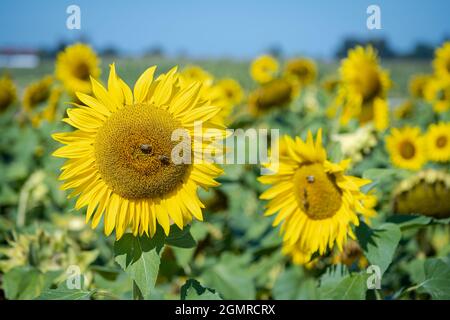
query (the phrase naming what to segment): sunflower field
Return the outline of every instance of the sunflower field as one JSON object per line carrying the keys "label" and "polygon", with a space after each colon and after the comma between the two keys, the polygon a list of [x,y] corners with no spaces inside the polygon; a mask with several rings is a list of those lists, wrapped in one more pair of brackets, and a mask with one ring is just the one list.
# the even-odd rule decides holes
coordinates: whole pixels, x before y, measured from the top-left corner
{"label": "sunflower field", "polygon": [[[0,299],[115,299],[228,300],[232,299],[335,300],[450,299],[450,41],[436,48],[433,61],[381,60],[373,46],[355,46],[341,61],[327,62],[301,57],[282,59],[266,54],[249,61],[172,59],[158,57],[136,58],[100,57],[87,43],[76,43],[63,48],[54,60],[44,60],[35,70],[4,69],[0,76]],[[261,173],[271,166],[265,161],[221,164],[207,162],[175,163],[170,155],[179,142],[173,140],[173,132],[181,128],[193,144],[213,129],[225,138],[231,129],[279,130],[279,139],[269,135],[270,159],[277,152],[278,168],[269,174]],[[225,150],[210,140],[202,140],[192,154],[208,152],[219,156]],[[195,122],[202,122],[201,132],[195,131]]]}

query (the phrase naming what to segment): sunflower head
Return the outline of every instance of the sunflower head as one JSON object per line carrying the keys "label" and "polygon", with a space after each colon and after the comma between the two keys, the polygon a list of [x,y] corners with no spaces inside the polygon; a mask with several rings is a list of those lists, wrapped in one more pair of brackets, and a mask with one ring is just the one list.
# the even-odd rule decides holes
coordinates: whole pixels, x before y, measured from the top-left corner
{"label": "sunflower head", "polygon": [[448,200],[450,196],[450,175],[445,172],[432,169],[428,169],[418,173],[412,177],[402,181],[393,192],[393,209],[395,213],[404,214],[421,214],[437,218],[446,218],[450,217],[450,203]]}
{"label": "sunflower head", "polygon": [[386,137],[386,147],[390,155],[391,160],[394,165],[398,167],[413,170],[420,170],[427,160],[425,150],[424,138],[421,134],[420,128],[408,126],[400,129],[396,128],[391,129],[390,135]]}
{"label": "sunflower head", "polygon": [[396,107],[393,112],[395,118],[398,119],[404,119],[409,117],[413,114],[414,110],[414,103],[410,100],[408,99]]}
{"label": "sunflower head", "polygon": [[430,79],[427,84],[425,88],[425,100],[432,104],[435,112],[440,113],[447,112],[450,108],[450,79],[446,79],[434,77],[435,78]]}
{"label": "sunflower head", "polygon": [[436,75],[441,78],[445,78],[450,81],[450,41],[446,41],[441,47],[436,49],[435,53],[435,57],[433,61],[433,67]]}
{"label": "sunflower head", "polygon": [[293,77],[303,86],[310,84],[316,79],[317,75],[317,67],[314,61],[310,59],[304,58],[298,58],[287,61],[285,68],[285,74]]}
{"label": "sunflower head", "polygon": [[261,83],[266,83],[274,79],[277,73],[279,68],[279,64],[277,60],[273,57],[269,55],[262,55],[257,58],[251,63],[250,70],[250,75],[256,82]]}
{"label": "sunflower head", "polygon": [[429,159],[433,161],[444,162],[450,161],[450,123],[448,122],[444,123],[442,122],[437,124],[431,124],[429,127],[425,137],[426,143],[426,148]]}
{"label": "sunflower head", "polygon": [[199,66],[193,65],[189,65],[184,68],[181,73],[181,77],[182,81],[185,81],[189,83],[196,82],[202,83],[204,88],[209,86],[212,85],[214,79],[212,75],[205,70]]}
{"label": "sunflower head", "polygon": [[[87,206],[86,220],[92,219],[92,226],[97,227],[103,215],[105,232],[108,236],[115,228],[117,239],[129,228],[136,234],[154,235],[158,223],[168,234],[171,222],[182,228],[194,218],[202,220],[202,205],[197,195],[197,187],[208,188],[219,184],[214,180],[222,171],[214,165],[200,161],[180,162],[173,161],[173,153],[180,144],[183,151],[191,155],[191,147],[194,142],[195,152],[215,147],[207,141],[203,141],[198,148],[199,133],[194,130],[194,122],[201,121],[203,130],[214,128],[223,134],[222,126],[216,122],[215,117],[220,111],[219,107],[213,106],[201,97],[201,84],[196,82],[188,85],[181,85],[176,67],[152,81],[156,67],[151,67],[144,72],[135,84],[133,92],[116,74],[114,65],[112,65],[106,89],[92,77],[93,96],[77,93],[78,98],[83,104],[67,110],[68,118],[63,120],[78,130],[71,132],[54,134],[52,138],[67,145],[55,151],[55,156],[69,159],[62,168],[63,172],[60,178],[65,181],[63,189],[73,189],[70,197],[78,196],[77,209]],[[173,140],[172,135],[176,129],[181,129],[190,138],[181,142]]]}
{"label": "sunflower head", "polygon": [[248,99],[249,110],[251,114],[255,115],[259,115],[278,107],[282,107],[290,103],[295,95],[297,90],[295,85],[290,80],[283,78],[279,78],[281,79],[276,79],[269,82],[256,89],[256,90],[250,93]]}
{"label": "sunflower head", "polygon": [[[342,119],[344,123],[353,118],[357,118],[362,123],[366,123],[370,121],[379,121],[375,117],[380,114],[380,109],[384,115],[387,109],[387,105],[386,96],[391,84],[388,72],[382,69],[379,65],[377,55],[373,48],[369,46],[365,48],[359,46],[354,49],[350,50],[347,58],[342,61],[340,69],[341,78],[340,87],[337,99],[338,103],[343,106],[343,112]],[[381,127],[385,126],[385,123],[381,123]]]}
{"label": "sunflower head", "polygon": [[409,90],[412,97],[422,99],[425,97],[425,89],[428,83],[428,82],[432,77],[431,75],[425,74],[417,74],[413,76],[412,76],[409,81]]}
{"label": "sunflower head", "polygon": [[361,213],[368,217],[373,215],[373,211],[365,207],[364,200],[365,196],[359,188],[371,181],[343,174],[349,163],[348,159],[338,164],[329,162],[325,150],[322,145],[322,136],[320,129],[315,142],[310,131],[306,142],[299,138],[284,137],[288,155],[279,157],[279,171],[271,175],[259,177],[260,182],[272,185],[269,189],[262,194],[260,198],[269,201],[265,215],[272,215],[278,213],[274,221],[274,226],[281,224],[281,231],[283,235],[283,251],[293,256],[297,263],[307,263],[313,254],[317,252],[322,255],[336,244],[341,251],[348,235],[354,237],[350,226],[359,224],[357,213]]}
{"label": "sunflower head", "polygon": [[243,90],[239,83],[235,80],[231,78],[226,78],[217,82],[216,86],[217,85],[223,93],[223,95],[228,103],[231,105],[237,105],[242,102],[243,98],[244,95]]}
{"label": "sunflower head", "polygon": [[90,77],[97,78],[100,76],[100,61],[93,49],[89,45],[78,43],[67,47],[67,48],[63,51],[58,54],[56,62],[56,71],[55,69],[56,76],[64,85],[67,91],[73,94],[77,92],[90,93],[91,89]]}
{"label": "sunflower head", "polygon": [[16,88],[13,81],[12,80],[9,76],[6,75],[0,78],[0,113],[4,112],[15,100],[16,98]]}
{"label": "sunflower head", "polygon": [[324,81],[322,81],[321,86],[327,93],[331,94],[335,93],[337,89],[339,86],[340,81],[338,77],[336,76],[332,76],[324,79]]}
{"label": "sunflower head", "polygon": [[46,76],[38,81],[32,83],[27,87],[25,89],[23,97],[23,105],[26,111],[30,112],[42,103],[46,102],[50,96],[51,88],[53,81],[53,76]]}
{"label": "sunflower head", "polygon": [[363,269],[367,267],[368,263],[367,259],[364,255],[364,253],[358,242],[353,240],[349,240],[344,246],[343,251],[336,253],[335,254],[332,259],[332,264],[343,264],[349,267],[357,265],[359,269]]}

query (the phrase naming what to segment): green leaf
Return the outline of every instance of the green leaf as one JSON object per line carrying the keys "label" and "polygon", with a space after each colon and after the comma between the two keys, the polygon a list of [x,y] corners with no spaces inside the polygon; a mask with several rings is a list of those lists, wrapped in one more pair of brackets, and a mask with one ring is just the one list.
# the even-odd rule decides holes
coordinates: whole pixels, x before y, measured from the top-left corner
{"label": "green leaf", "polygon": [[246,256],[238,256],[226,253],[221,256],[220,260],[205,271],[202,275],[203,282],[208,286],[217,289],[225,299],[238,299],[247,300],[255,298],[256,293],[254,281],[254,277],[249,269],[247,258]]}
{"label": "green leaf", "polygon": [[441,259],[436,258],[426,259],[424,266],[425,272],[425,276],[426,280],[420,284],[421,289],[431,295],[433,299],[440,300],[450,300],[450,265]]}
{"label": "green leaf", "polygon": [[398,225],[402,231],[418,228],[420,228],[431,223],[433,219],[431,217],[427,217],[422,215],[394,215],[390,217],[389,216],[388,222],[390,222],[394,223]]}
{"label": "green leaf", "polygon": [[115,260],[120,266],[135,283],[145,299],[149,299],[152,291],[154,289],[157,277],[159,271],[161,250],[164,244],[164,237],[161,228],[160,227],[152,239],[146,236],[136,237],[129,233],[125,234],[121,239],[115,242],[114,247]]}
{"label": "green leaf", "polygon": [[181,288],[180,297],[181,295],[181,300],[222,300],[218,294],[214,290],[207,288],[203,287],[197,280],[193,279],[189,279]]}
{"label": "green leaf", "polygon": [[275,299],[280,300],[306,300],[317,299],[318,296],[317,291],[317,281],[313,278],[305,276],[302,268],[295,266],[286,269],[282,272],[275,283],[273,290],[273,295]]}
{"label": "green leaf", "polygon": [[37,299],[40,300],[89,300],[92,295],[95,292],[75,289],[71,289],[59,288],[57,289],[50,289],[43,292],[42,293]]}
{"label": "green leaf", "polygon": [[367,286],[367,281],[368,275],[364,273],[360,273],[358,274],[351,274],[344,277],[340,279],[338,278],[333,278],[332,277],[333,281],[328,281],[325,283],[323,283],[319,289],[319,293],[320,299],[327,300],[364,300],[366,296]]}
{"label": "green leaf", "polygon": [[366,224],[362,223],[356,230],[356,235],[360,245],[363,250],[366,257],[372,265],[376,265],[380,267],[381,275],[385,272],[391,263],[401,237],[401,233],[400,229],[396,224],[388,223],[382,225],[376,229],[370,229]]}
{"label": "green leaf", "polygon": [[3,288],[7,299],[33,299],[40,295],[43,290],[49,287],[55,279],[61,272],[53,272],[43,273],[33,267],[18,267],[7,272],[3,277]]}
{"label": "green leaf", "polygon": [[176,225],[172,225],[170,229],[170,234],[166,237],[165,242],[168,245],[181,248],[192,248],[196,246],[196,242],[192,236],[190,232],[190,226],[186,226],[182,229],[184,230],[179,229]]}

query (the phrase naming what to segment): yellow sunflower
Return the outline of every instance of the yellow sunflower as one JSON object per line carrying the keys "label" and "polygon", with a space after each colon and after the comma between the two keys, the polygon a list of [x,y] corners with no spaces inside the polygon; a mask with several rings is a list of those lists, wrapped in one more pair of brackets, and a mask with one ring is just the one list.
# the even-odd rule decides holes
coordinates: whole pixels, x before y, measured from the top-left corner
{"label": "yellow sunflower", "polygon": [[371,181],[345,175],[344,172],[349,164],[349,159],[338,164],[329,162],[325,150],[322,145],[322,133],[319,129],[315,143],[310,131],[305,143],[298,137],[294,139],[287,136],[284,137],[288,153],[288,156],[279,156],[279,170],[271,175],[261,176],[258,181],[272,186],[259,197],[269,201],[265,215],[269,216],[278,213],[274,221],[274,226],[281,224],[281,231],[283,235],[283,252],[292,255],[297,263],[307,263],[313,254],[317,252],[322,255],[336,244],[340,251],[347,240],[347,236],[354,237],[351,225],[359,225],[358,212],[369,217],[373,212],[364,206],[363,200],[366,196],[359,189]]}
{"label": "yellow sunflower", "polygon": [[52,88],[48,98],[48,102],[43,110],[32,115],[31,120],[33,127],[39,127],[43,121],[52,122],[55,120],[57,109],[63,90],[59,87]]}
{"label": "yellow sunflower", "polygon": [[91,92],[91,86],[90,77],[97,78],[100,76],[100,61],[93,49],[89,45],[78,43],[67,47],[63,52],[58,53],[56,64],[56,76],[64,85],[67,91],[73,94],[76,92],[89,93]]}
{"label": "yellow sunflower", "polygon": [[212,85],[214,79],[212,75],[205,70],[199,66],[194,65],[190,65],[186,67],[181,71],[181,77],[180,79],[189,83],[195,82],[199,82],[203,84],[203,88]]}
{"label": "yellow sunflower", "polygon": [[428,158],[431,160],[441,162],[446,162],[450,160],[450,124],[448,121],[447,123],[431,124],[428,129],[425,137],[426,141],[426,146]]}
{"label": "yellow sunflower", "polygon": [[404,119],[409,117],[413,114],[415,105],[414,104],[411,100],[408,99],[399,105],[395,108],[393,113],[394,113],[395,118],[400,119]]}
{"label": "yellow sunflower", "polygon": [[10,77],[5,75],[1,78],[0,79],[0,113],[3,112],[15,101],[16,97],[16,88],[13,81],[12,81]]}
{"label": "yellow sunflower", "polygon": [[235,80],[231,78],[226,78],[219,81],[218,81],[216,85],[222,90],[225,98],[229,104],[234,106],[237,105],[242,102],[244,94],[242,88],[239,83]]}
{"label": "yellow sunflower", "polygon": [[[67,110],[68,118],[63,120],[78,130],[71,132],[53,134],[54,139],[66,145],[55,151],[54,156],[70,159],[62,167],[61,180],[65,180],[62,189],[73,189],[69,197],[77,196],[76,209],[87,206],[86,221],[92,220],[92,228],[96,227],[104,215],[104,231],[107,236],[115,229],[118,240],[129,226],[135,235],[140,234],[154,235],[158,223],[168,235],[171,221],[181,228],[195,218],[202,221],[202,204],[197,195],[198,187],[208,188],[219,185],[214,179],[223,172],[213,164],[202,161],[192,160],[193,164],[185,163],[179,164],[173,161],[172,152],[181,142],[172,140],[172,133],[177,129],[183,129],[194,143],[195,154],[213,146],[205,140],[198,150],[195,141],[202,138],[204,131],[213,128],[223,132],[223,127],[213,119],[221,109],[200,98],[201,84],[196,83],[186,86],[180,85],[176,67],[152,81],[156,67],[150,67],[139,77],[132,92],[123,80],[116,75],[115,66],[111,65],[107,89],[91,77],[93,96],[77,92],[77,97],[85,106],[77,105],[72,109]],[[197,133],[194,129],[194,122],[202,121],[203,132]]]}
{"label": "yellow sunflower", "polygon": [[250,75],[256,82],[261,83],[266,83],[274,79],[277,73],[279,68],[279,64],[277,60],[273,57],[269,55],[262,55],[257,58],[251,63],[250,70]]}
{"label": "yellow sunflower", "polygon": [[433,61],[433,67],[436,75],[441,78],[446,78],[444,79],[450,80],[450,42],[445,42],[442,46],[442,47],[436,49],[435,54],[435,58]]}
{"label": "yellow sunflower", "polygon": [[433,79],[429,80],[425,89],[425,100],[432,104],[435,112],[440,113],[447,112],[450,108],[450,80],[442,80],[444,79],[434,77]]}
{"label": "yellow sunflower", "polygon": [[47,101],[50,95],[51,89],[51,85],[53,84],[53,80],[52,76],[46,76],[41,79],[37,81],[32,83],[27,87],[25,89],[23,97],[23,104],[25,111],[30,112],[42,103]]}
{"label": "yellow sunflower", "polygon": [[335,104],[343,106],[341,120],[345,125],[350,119],[354,118],[358,119],[360,123],[364,124],[370,121],[374,121],[377,128],[385,129],[387,120],[386,116],[388,112],[387,97],[387,92],[391,85],[391,81],[388,72],[384,70],[379,66],[377,54],[371,46],[364,48],[359,46],[354,49],[350,50],[347,58],[342,61],[340,69],[341,80]]}
{"label": "yellow sunflower", "polygon": [[395,128],[391,129],[390,135],[386,137],[386,147],[390,155],[391,160],[394,165],[401,168],[415,170],[419,170],[425,163],[427,159],[426,158],[424,140],[423,136],[421,135],[420,128],[416,127],[408,127],[408,126],[401,129]]}
{"label": "yellow sunflower", "polygon": [[432,77],[431,75],[425,74],[417,74],[413,76],[412,76],[409,82],[409,90],[412,97],[422,99],[425,97],[425,89],[428,83],[428,82]]}
{"label": "yellow sunflower", "polygon": [[450,218],[450,201],[448,201],[450,194],[450,176],[447,172],[431,169],[420,171],[420,172],[409,178],[402,181],[394,190],[392,199],[393,211],[400,214],[420,214],[437,218]]}
{"label": "yellow sunflower", "polygon": [[297,94],[297,87],[290,81],[284,78],[275,79],[263,85],[259,88],[249,94],[248,99],[248,104],[250,113],[255,116],[259,115],[278,107],[282,107],[290,103],[295,95]]}
{"label": "yellow sunflower", "polygon": [[291,59],[291,60],[287,61],[285,68],[285,75],[294,77],[302,86],[310,84],[316,79],[317,75],[317,67],[314,61],[310,59],[302,58]]}

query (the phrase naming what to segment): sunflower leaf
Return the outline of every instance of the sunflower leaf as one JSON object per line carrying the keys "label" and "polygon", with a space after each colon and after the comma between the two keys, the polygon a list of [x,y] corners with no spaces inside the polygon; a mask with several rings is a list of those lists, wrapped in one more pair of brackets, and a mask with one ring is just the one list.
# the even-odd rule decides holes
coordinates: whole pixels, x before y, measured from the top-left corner
{"label": "sunflower leaf", "polygon": [[343,277],[333,277],[333,281],[322,282],[322,284],[319,288],[319,293],[320,299],[325,300],[364,300],[366,296],[368,275],[364,273],[360,273],[358,274],[349,274]]}
{"label": "sunflower leaf", "polygon": [[203,287],[197,280],[193,279],[189,279],[181,288],[180,296],[182,300],[222,300],[217,292],[212,289]]}
{"label": "sunflower leaf", "polygon": [[175,224],[171,226],[169,235],[166,237],[165,242],[168,245],[181,248],[192,248],[196,246],[196,242],[190,232],[190,227],[189,225],[185,227],[181,230]]}
{"label": "sunflower leaf", "polygon": [[125,234],[120,240],[116,241],[114,246],[115,260],[125,272],[134,282],[142,295],[143,299],[149,299],[154,288],[159,270],[160,262],[160,257],[164,243],[163,231],[159,227],[157,232],[152,239],[146,236],[136,237],[129,233]]}
{"label": "sunflower leaf", "polygon": [[437,258],[432,258],[427,260],[426,260],[424,265],[425,277],[426,278],[420,285],[420,289],[430,294],[434,300],[446,300],[450,299],[450,264],[441,259]]}
{"label": "sunflower leaf", "polygon": [[382,225],[376,229],[370,229],[366,224],[362,223],[356,230],[356,234],[359,243],[364,252],[364,254],[370,263],[380,268],[380,273],[383,274],[387,269],[391,263],[398,245],[401,238],[401,230],[396,224],[388,223]]}

